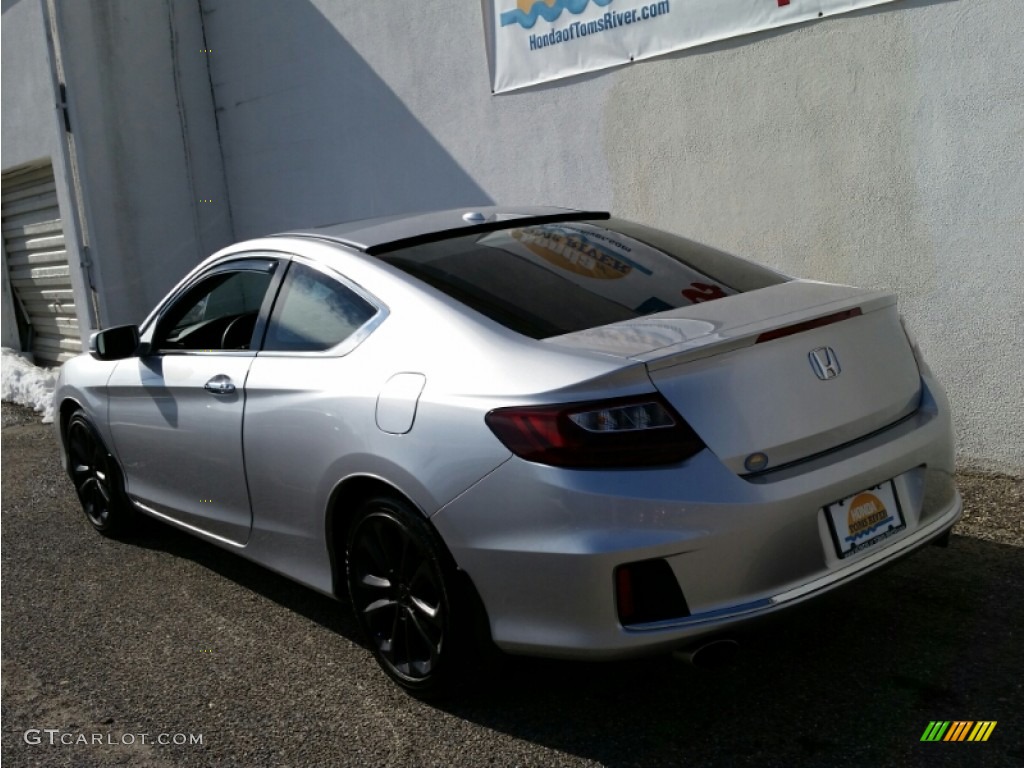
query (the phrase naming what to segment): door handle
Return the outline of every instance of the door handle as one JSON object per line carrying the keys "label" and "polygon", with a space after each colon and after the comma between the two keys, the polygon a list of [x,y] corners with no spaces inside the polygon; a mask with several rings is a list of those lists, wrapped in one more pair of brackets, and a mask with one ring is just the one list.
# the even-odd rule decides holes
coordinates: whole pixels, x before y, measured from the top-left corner
{"label": "door handle", "polygon": [[211,393],[220,395],[231,394],[235,392],[236,388],[229,376],[223,374],[212,377],[205,385],[204,388]]}

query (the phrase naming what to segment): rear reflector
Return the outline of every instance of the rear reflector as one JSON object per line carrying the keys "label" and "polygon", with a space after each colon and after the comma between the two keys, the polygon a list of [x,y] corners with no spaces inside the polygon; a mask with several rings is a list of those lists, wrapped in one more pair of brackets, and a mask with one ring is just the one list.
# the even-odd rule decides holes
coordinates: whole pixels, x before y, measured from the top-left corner
{"label": "rear reflector", "polygon": [[810,320],[764,332],[757,337],[755,344],[774,340],[814,329],[855,317],[859,316],[863,313],[859,307]]}
{"label": "rear reflector", "polygon": [[554,405],[500,408],[489,412],[485,418],[487,425],[508,449],[525,460],[554,466],[574,468],[609,468],[664,465],[678,463],[694,455],[704,448],[704,443],[658,393],[635,397]]}
{"label": "rear reflector", "polygon": [[620,623],[625,626],[686,617],[690,615],[687,603],[677,580],[667,561],[661,558],[623,564],[615,570],[616,605]]}
{"label": "rear reflector", "polygon": [[629,623],[635,614],[635,606],[633,594],[632,577],[632,573],[629,566],[622,566],[616,570],[616,585],[618,614],[622,623]]}

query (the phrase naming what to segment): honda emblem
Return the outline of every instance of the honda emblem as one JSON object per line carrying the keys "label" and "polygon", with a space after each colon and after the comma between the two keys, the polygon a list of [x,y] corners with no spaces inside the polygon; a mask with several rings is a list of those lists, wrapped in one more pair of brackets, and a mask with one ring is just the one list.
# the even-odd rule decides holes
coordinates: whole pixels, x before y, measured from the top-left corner
{"label": "honda emblem", "polygon": [[826,381],[835,378],[840,374],[841,370],[838,359],[833,349],[829,347],[820,347],[811,351],[808,356],[812,368],[819,379]]}

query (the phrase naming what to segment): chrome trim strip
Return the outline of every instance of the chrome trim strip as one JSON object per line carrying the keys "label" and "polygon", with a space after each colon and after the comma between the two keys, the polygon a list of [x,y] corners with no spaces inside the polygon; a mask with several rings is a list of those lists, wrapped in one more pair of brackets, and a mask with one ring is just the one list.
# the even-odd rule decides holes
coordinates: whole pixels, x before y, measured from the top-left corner
{"label": "chrome trim strip", "polygon": [[[893,430],[897,430],[921,414],[923,422],[929,420],[935,415],[922,407],[921,402],[911,407],[910,411],[890,423],[875,430],[846,442],[798,459],[762,470],[738,475],[742,480],[754,484],[765,484],[790,478],[792,474],[779,474],[791,469],[824,460],[830,460],[834,455],[872,440]],[[899,435],[889,436],[889,441],[905,433],[900,431]],[[921,424],[914,424],[913,429],[919,428]]]}
{"label": "chrome trim strip", "polygon": [[128,496],[133,505],[140,509],[147,514],[152,516],[207,539],[239,549],[244,549],[246,545],[219,535],[213,534],[196,526],[181,521],[166,514],[157,511],[140,502],[134,497]]}

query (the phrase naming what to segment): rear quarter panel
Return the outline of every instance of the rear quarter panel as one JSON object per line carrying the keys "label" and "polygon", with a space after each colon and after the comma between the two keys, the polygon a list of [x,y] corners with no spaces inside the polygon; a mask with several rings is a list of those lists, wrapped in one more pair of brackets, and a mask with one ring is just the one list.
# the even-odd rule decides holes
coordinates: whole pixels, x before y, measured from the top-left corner
{"label": "rear quarter panel", "polygon": [[[601,379],[605,388],[621,386],[615,375],[625,366],[633,368],[631,386],[653,390],[642,366],[602,355],[554,350],[471,315],[426,289],[361,264],[346,264],[352,259],[342,252],[332,264],[388,309],[388,315],[360,345],[345,353],[259,353],[247,378],[243,442],[253,514],[252,556],[323,591],[329,591],[325,530],[335,489],[346,480],[364,476],[384,481],[429,517],[503,463],[512,455],[487,427],[483,416],[492,408],[537,397],[539,393],[564,392],[566,399],[585,399],[586,382]],[[425,380],[408,430],[401,434],[386,432],[379,425],[377,400],[395,374],[417,374]]]}

